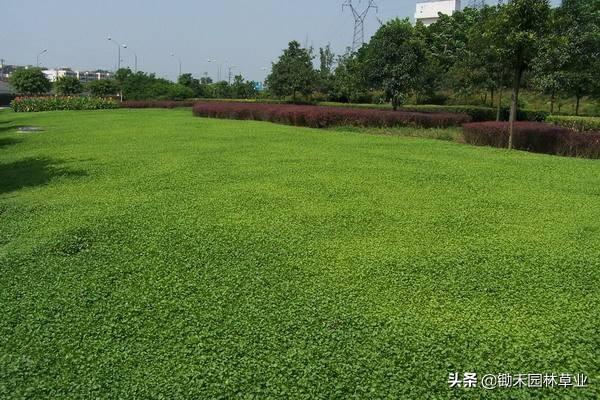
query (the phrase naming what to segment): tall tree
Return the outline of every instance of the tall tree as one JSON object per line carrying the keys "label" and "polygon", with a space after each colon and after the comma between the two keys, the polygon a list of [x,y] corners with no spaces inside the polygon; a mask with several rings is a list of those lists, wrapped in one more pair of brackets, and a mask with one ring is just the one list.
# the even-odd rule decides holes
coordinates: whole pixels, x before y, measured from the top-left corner
{"label": "tall tree", "polygon": [[387,100],[390,100],[395,111],[415,88],[424,69],[424,65],[426,61],[424,43],[419,35],[415,34],[415,30],[409,20],[394,19],[381,26],[372,38],[366,48],[366,69],[367,79],[373,86],[384,90]]}
{"label": "tall tree", "polygon": [[564,76],[567,92],[576,98],[575,114],[579,115],[580,102],[583,97],[598,93],[600,85],[600,0],[564,0],[561,6],[557,11],[557,20],[558,34],[562,36],[566,42],[563,53],[566,57],[564,72]]}
{"label": "tall tree", "polygon": [[54,83],[54,86],[57,94],[61,95],[66,96],[74,95],[82,93],[83,87],[80,81],[75,77],[68,77],[67,76],[58,78]]}
{"label": "tall tree", "polygon": [[241,99],[246,99],[255,97],[257,93],[256,88],[254,82],[245,80],[242,75],[236,75],[231,85],[231,97]]}
{"label": "tall tree", "polygon": [[44,94],[50,91],[52,87],[52,83],[45,76],[40,68],[19,68],[10,75],[10,84],[18,93],[30,95]]}
{"label": "tall tree", "polygon": [[101,97],[107,97],[116,95],[119,91],[119,86],[115,80],[111,79],[104,79],[100,80],[90,81],[87,86],[92,96]]}
{"label": "tall tree", "polygon": [[474,26],[478,25],[480,14],[479,9],[467,8],[462,11],[458,11],[450,16],[442,14],[437,22],[427,27],[421,24],[416,24],[416,32],[424,38],[427,61],[417,89],[423,94],[431,96],[434,92],[449,86],[454,87],[457,91],[466,95],[470,93],[477,87],[475,79],[467,73],[473,71],[472,65],[466,66],[465,61],[468,52],[469,34]]}
{"label": "tall tree", "polygon": [[518,109],[518,100],[524,72],[530,68],[547,33],[550,10],[549,0],[512,0],[506,5],[502,6],[497,15],[489,24],[489,35],[493,42],[497,44],[499,53],[506,64],[512,75],[512,90],[509,123],[509,139],[508,148],[512,150],[514,135],[514,124],[516,120]]}
{"label": "tall tree", "polygon": [[298,41],[292,41],[284,51],[282,55],[277,62],[273,64],[271,73],[267,78],[266,82],[270,91],[277,96],[292,96],[293,101],[296,101],[297,93],[307,95],[311,93],[313,89],[315,81],[315,73],[312,61],[313,57],[310,49],[302,48]]}
{"label": "tall tree", "polygon": [[352,53],[351,49],[347,48],[346,53],[337,57],[337,61],[332,80],[332,86],[329,94],[331,99],[342,102],[360,102],[368,99],[368,88],[366,83],[364,71],[365,45],[358,52]]}

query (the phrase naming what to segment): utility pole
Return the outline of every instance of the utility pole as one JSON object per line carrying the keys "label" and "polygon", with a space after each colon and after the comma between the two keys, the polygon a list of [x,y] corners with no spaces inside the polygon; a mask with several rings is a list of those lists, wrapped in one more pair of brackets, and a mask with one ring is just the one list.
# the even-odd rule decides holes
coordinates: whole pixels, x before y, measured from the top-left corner
{"label": "utility pole", "polygon": [[355,21],[354,26],[353,38],[352,51],[355,51],[359,48],[365,43],[364,22],[370,10],[372,9],[379,10],[374,0],[369,0],[367,6],[363,10],[357,9],[353,3],[353,0],[346,0],[342,6],[342,10],[349,8],[353,15]]}
{"label": "utility pole", "polygon": [[229,65],[228,72],[228,83],[231,84],[232,72],[233,69],[238,67],[235,65],[231,65],[230,67]]}

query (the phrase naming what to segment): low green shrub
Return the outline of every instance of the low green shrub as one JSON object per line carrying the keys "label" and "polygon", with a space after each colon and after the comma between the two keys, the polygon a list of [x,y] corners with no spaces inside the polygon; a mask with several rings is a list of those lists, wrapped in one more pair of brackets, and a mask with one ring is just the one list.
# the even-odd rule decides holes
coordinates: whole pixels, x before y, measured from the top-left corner
{"label": "low green shrub", "polygon": [[[517,120],[522,121],[540,122],[544,122],[550,114],[549,112],[540,110],[523,109],[519,109],[517,115]],[[507,108],[506,113],[506,120],[508,120],[509,111]]]}
{"label": "low green shrub", "polygon": [[[466,114],[470,116],[473,122],[496,121],[498,109],[496,108],[480,106],[446,105],[411,105],[402,108],[403,110],[421,112],[434,112],[457,113]],[[522,121],[543,122],[549,114],[548,112],[539,110],[519,109],[517,115],[517,120]],[[502,107],[500,111],[500,118],[503,122],[509,119],[510,110],[506,107]]]}
{"label": "low green shrub", "polygon": [[570,116],[566,116],[550,115],[546,117],[546,122],[565,127],[574,130],[581,132],[588,131],[596,131],[600,132],[600,117],[592,117]]}
{"label": "low green shrub", "polygon": [[453,113],[468,114],[473,122],[488,121],[495,120],[497,115],[497,110],[491,107],[473,106],[456,106],[434,105],[409,105],[401,108],[402,110],[416,112]]}
{"label": "low green shrub", "polygon": [[118,102],[112,99],[89,97],[18,97],[10,103],[12,109],[16,112],[32,112],[70,110],[88,110],[113,109],[119,107]]}

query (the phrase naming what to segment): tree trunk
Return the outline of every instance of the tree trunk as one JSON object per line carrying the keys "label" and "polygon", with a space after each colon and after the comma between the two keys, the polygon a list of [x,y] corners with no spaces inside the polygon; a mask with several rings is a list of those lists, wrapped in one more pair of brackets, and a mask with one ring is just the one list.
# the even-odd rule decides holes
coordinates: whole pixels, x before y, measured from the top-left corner
{"label": "tree trunk", "polygon": [[392,106],[394,111],[397,111],[398,109],[398,97],[395,95],[393,95],[392,98]]}
{"label": "tree trunk", "polygon": [[556,91],[553,89],[551,94],[550,105],[550,113],[553,114],[554,112],[555,94]]}
{"label": "tree trunk", "polygon": [[517,118],[518,104],[518,99],[522,74],[522,68],[518,67],[515,71],[511,99],[511,104],[509,122],[509,134],[508,149],[511,150],[513,149],[514,134],[514,128],[515,122]]}
{"label": "tree trunk", "polygon": [[503,93],[502,88],[500,88],[498,94],[498,99],[497,110],[496,121],[500,121],[501,120],[502,104],[502,97]]}
{"label": "tree trunk", "polygon": [[491,88],[490,92],[491,98],[491,107],[493,107],[495,103],[494,102],[494,98],[495,92],[494,88]]}
{"label": "tree trunk", "polygon": [[576,102],[575,115],[578,116],[579,116],[580,102],[581,96],[577,95],[576,98]]}

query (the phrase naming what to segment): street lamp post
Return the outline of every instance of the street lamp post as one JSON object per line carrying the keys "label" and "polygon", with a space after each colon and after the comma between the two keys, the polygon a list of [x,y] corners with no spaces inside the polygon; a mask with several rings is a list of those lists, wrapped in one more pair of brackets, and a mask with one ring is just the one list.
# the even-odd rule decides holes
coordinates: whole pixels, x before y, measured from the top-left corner
{"label": "street lamp post", "polygon": [[128,49],[134,54],[134,72],[137,72],[138,68],[138,60],[137,53],[129,47]]}
{"label": "street lamp post", "polygon": [[46,50],[48,49],[43,49],[42,51],[37,54],[36,61],[36,66],[39,67],[40,65],[40,56],[48,51]]}
{"label": "street lamp post", "polygon": [[[218,65],[217,68],[218,68],[217,75],[217,81],[221,80],[220,79],[220,65]],[[214,59],[209,59],[211,58],[207,59],[207,62],[210,63],[215,63],[218,61]]]}
{"label": "street lamp post", "polygon": [[127,48],[127,45],[119,43],[119,42],[110,37],[108,37],[107,40],[113,42],[118,48],[118,57],[117,70],[121,69],[121,48]]}
{"label": "street lamp post", "polygon": [[178,57],[174,54],[176,53],[171,53],[171,56],[176,58],[178,60],[179,64],[179,77],[181,77],[182,73],[182,62],[181,58]]}

